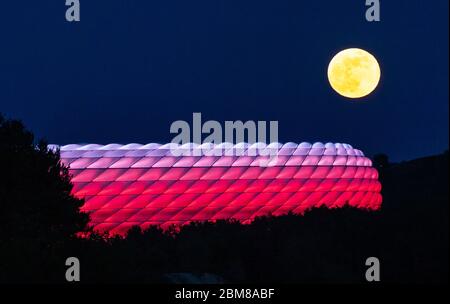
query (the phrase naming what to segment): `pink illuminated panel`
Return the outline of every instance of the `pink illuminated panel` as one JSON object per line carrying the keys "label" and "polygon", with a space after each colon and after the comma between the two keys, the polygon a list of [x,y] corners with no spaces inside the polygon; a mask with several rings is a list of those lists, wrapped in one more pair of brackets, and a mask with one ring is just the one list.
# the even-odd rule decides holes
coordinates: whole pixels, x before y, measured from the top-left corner
{"label": "pink illuminated panel", "polygon": [[325,206],[329,208],[338,208],[347,204],[353,207],[375,210],[381,206],[381,185],[378,180],[378,172],[371,167],[372,163],[362,152],[346,144],[318,143],[278,144],[277,158],[270,167],[260,167],[261,161],[268,158],[254,153],[255,146],[240,143],[232,148],[242,154],[218,156],[212,153],[221,147],[211,146],[206,150],[195,144],[179,146],[172,149],[167,145],[152,144],[144,145],[135,144],[125,145],[112,144],[104,146],[98,145],[70,145],[60,147],[62,162],[68,166],[73,177],[73,195],[86,200],[81,210],[91,213],[91,224],[96,230],[122,234],[135,224],[145,228],[151,225],[185,224],[195,220],[201,221],[234,218],[246,223],[258,216],[271,214],[280,215],[290,212],[301,214],[314,207]]}

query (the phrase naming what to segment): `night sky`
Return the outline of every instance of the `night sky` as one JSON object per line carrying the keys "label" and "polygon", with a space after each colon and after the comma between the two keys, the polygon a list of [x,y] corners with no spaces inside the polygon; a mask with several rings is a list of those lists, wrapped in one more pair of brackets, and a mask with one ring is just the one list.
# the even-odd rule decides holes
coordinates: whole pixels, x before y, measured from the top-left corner
{"label": "night sky", "polygon": [[[170,123],[179,119],[191,121],[193,112],[202,112],[203,120],[279,120],[279,141],[345,142],[363,150],[368,156],[381,152],[387,153],[393,161],[405,160],[442,152],[448,148],[448,63],[448,0],[430,1],[407,0],[381,1],[381,22],[368,23],[365,19],[365,0],[342,1],[232,0],[176,0],[154,1],[124,0],[81,0],[81,23],[68,23],[65,19],[65,0],[2,1],[0,17],[0,111],[8,117],[21,119],[36,135],[56,144],[81,143],[130,143],[169,142],[173,136],[169,131]],[[331,89],[326,76],[327,65],[335,53],[347,47],[359,47],[371,52],[379,61],[383,73],[380,83],[374,94],[356,101],[341,97]]]}

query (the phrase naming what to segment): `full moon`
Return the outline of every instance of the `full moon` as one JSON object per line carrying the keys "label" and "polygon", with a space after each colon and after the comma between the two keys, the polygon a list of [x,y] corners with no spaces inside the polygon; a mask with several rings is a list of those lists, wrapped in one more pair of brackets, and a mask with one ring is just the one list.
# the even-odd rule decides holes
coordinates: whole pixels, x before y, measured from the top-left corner
{"label": "full moon", "polygon": [[350,98],[358,98],[363,97],[371,93],[378,85],[381,73],[379,65],[375,57],[368,52],[364,50],[356,48],[350,48],[341,51],[334,56],[330,62],[328,68],[328,79],[332,88],[341,95]]}

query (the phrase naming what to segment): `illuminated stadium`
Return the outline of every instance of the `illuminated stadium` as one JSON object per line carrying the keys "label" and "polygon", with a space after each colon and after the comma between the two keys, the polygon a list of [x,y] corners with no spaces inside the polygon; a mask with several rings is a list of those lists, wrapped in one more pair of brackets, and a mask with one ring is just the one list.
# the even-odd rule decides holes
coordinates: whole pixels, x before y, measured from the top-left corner
{"label": "illuminated stadium", "polygon": [[[256,217],[265,215],[302,214],[309,209],[322,206],[337,208],[347,205],[354,207],[375,210],[380,207],[382,200],[377,170],[372,167],[372,162],[360,151],[347,144],[333,143],[294,143],[250,144],[242,143],[234,145],[227,143],[218,145],[208,144],[163,145],[154,143],[145,145],[137,144],[81,145],[51,146],[60,149],[62,162],[68,166],[74,186],[72,192],[77,197],[85,199],[82,210],[91,214],[91,224],[95,230],[123,234],[131,227],[137,225],[145,229],[150,225],[160,225],[164,227],[173,224],[186,224],[192,221],[203,221],[223,219],[236,219],[246,224]],[[277,151],[269,166],[262,166],[270,157],[264,150]]]}

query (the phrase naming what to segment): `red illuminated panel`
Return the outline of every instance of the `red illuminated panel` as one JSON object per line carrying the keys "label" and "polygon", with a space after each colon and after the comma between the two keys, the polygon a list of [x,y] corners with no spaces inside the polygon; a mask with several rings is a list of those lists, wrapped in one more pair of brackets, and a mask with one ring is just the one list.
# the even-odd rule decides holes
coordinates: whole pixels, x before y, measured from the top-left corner
{"label": "red illuminated panel", "polygon": [[290,212],[301,214],[314,207],[338,208],[347,205],[357,208],[375,210],[380,207],[382,200],[377,170],[371,167],[372,163],[362,152],[346,144],[320,143],[282,144],[276,143],[266,146],[276,150],[276,158],[267,166],[260,166],[271,159],[265,154],[254,153],[259,146],[244,143],[231,147],[234,154],[216,155],[216,151],[225,151],[222,146],[211,146],[207,148],[193,144],[174,146],[153,144],[143,145],[71,145],[60,147],[62,163],[68,164],[74,186],[72,191],[75,196],[86,199],[82,210],[90,213],[92,226],[99,231],[123,234],[132,226],[138,225],[145,229],[150,225],[160,225],[165,228],[172,224],[185,224],[191,221],[202,221],[234,218],[246,224],[256,217],[271,214],[277,216]]}

